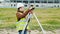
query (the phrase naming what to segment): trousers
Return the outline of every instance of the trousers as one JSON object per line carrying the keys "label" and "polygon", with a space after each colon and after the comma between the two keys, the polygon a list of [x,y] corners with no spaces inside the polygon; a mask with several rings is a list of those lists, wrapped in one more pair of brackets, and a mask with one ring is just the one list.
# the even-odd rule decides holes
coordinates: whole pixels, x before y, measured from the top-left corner
{"label": "trousers", "polygon": [[[25,29],[24,34],[28,34],[30,33],[26,30]],[[22,32],[22,30],[17,31],[19,32],[19,34],[23,33]]]}

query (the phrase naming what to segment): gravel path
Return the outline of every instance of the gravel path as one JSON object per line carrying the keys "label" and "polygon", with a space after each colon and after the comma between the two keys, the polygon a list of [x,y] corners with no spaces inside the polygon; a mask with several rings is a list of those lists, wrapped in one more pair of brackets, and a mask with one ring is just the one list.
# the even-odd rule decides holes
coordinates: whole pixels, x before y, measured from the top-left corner
{"label": "gravel path", "polygon": [[[7,29],[9,30],[5,29],[0,29],[0,34],[18,34],[18,32],[14,29]],[[56,30],[54,32],[48,31],[46,31],[46,34],[60,34],[60,29]],[[29,34],[41,34],[43,33],[36,30],[31,30],[31,33]]]}

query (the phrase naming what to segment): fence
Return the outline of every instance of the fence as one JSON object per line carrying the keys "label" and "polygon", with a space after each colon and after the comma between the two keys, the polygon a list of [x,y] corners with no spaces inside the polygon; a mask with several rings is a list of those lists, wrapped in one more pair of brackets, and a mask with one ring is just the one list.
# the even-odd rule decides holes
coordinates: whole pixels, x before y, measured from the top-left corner
{"label": "fence", "polygon": [[[0,8],[16,8],[18,2],[19,3],[24,3],[24,4],[26,8],[30,5],[28,4],[33,5],[37,8],[60,8],[60,1],[58,2],[57,0],[56,2],[52,0],[51,1],[47,0],[46,1],[42,0],[36,0],[38,1],[34,0],[33,1],[31,0],[24,0],[26,1],[22,0],[15,0],[11,1],[13,0],[7,0],[9,1],[5,0],[4,1],[0,1]],[[54,2],[54,3],[53,4],[53,2]]]}

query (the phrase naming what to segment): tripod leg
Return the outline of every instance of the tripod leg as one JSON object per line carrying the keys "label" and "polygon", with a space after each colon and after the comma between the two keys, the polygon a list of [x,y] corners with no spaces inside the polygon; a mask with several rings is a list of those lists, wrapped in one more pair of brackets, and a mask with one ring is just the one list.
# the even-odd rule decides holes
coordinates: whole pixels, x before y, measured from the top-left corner
{"label": "tripod leg", "polygon": [[37,17],[34,12],[33,15],[36,19],[43,33],[43,34],[47,34],[46,33],[42,26]]}

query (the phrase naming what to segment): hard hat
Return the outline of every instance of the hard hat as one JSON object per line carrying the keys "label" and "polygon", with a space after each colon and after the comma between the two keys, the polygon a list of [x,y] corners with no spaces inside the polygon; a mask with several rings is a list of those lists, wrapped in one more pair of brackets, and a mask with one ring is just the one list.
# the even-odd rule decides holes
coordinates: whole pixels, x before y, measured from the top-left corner
{"label": "hard hat", "polygon": [[24,4],[22,3],[17,3],[17,8],[22,7],[23,6],[24,8]]}

